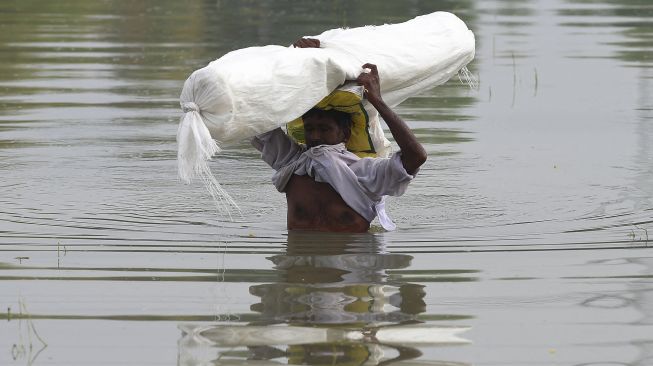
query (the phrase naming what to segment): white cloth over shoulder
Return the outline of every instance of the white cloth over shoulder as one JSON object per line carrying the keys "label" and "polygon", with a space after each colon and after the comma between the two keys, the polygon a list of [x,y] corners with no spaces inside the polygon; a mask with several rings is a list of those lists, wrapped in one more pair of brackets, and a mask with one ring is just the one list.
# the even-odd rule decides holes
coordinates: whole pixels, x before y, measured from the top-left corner
{"label": "white cloth over shoulder", "polygon": [[261,152],[262,159],[276,171],[272,178],[273,183],[279,192],[285,192],[287,185],[294,174],[311,176],[315,181],[327,183],[332,186],[349,206],[369,222],[378,216],[380,223],[385,230],[394,230],[396,226],[385,211],[385,195],[400,196],[405,192],[414,175],[408,174],[402,164],[400,152],[393,154],[391,158],[361,158],[346,150],[344,143],[333,145],[321,145],[308,149],[303,145],[298,144],[283,132],[281,127],[252,138],[252,145]]}
{"label": "white cloth over shoulder", "polygon": [[[183,114],[177,135],[179,175],[187,183],[195,173],[204,176],[209,171],[206,160],[220,150],[219,146],[251,137],[273,129],[299,117],[346,80],[354,79],[363,71],[361,65],[372,62],[378,66],[384,100],[392,107],[408,98],[445,82],[473,59],[475,50],[474,35],[460,19],[451,13],[435,12],[398,24],[331,30],[314,37],[321,41],[321,48],[299,48],[276,46],[254,47],[233,51],[194,72],[186,81],[180,98]],[[372,110],[371,120],[377,114]]]}

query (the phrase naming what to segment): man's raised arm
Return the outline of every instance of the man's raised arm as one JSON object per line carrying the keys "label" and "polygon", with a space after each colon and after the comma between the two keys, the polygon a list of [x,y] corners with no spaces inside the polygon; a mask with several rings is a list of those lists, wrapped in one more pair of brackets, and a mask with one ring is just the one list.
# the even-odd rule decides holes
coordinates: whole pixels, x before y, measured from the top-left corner
{"label": "man's raised arm", "polygon": [[408,174],[414,175],[418,169],[427,159],[427,154],[424,148],[417,140],[414,134],[403,120],[383,101],[380,90],[380,83],[377,66],[373,64],[368,63],[362,66],[363,68],[370,69],[370,73],[362,73],[357,79],[358,84],[364,86],[366,98],[376,109],[387,124],[394,139],[401,149],[401,161],[403,166]]}

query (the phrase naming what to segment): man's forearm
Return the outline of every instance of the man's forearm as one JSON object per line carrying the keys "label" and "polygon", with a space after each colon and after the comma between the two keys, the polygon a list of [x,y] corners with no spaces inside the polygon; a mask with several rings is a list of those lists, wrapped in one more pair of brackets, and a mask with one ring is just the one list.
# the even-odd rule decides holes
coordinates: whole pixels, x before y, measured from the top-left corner
{"label": "man's forearm", "polygon": [[417,140],[413,132],[403,120],[381,99],[367,99],[377,110],[388,126],[392,135],[402,152],[401,157],[402,164],[408,173],[414,175],[418,169],[427,159],[427,154],[424,148]]}

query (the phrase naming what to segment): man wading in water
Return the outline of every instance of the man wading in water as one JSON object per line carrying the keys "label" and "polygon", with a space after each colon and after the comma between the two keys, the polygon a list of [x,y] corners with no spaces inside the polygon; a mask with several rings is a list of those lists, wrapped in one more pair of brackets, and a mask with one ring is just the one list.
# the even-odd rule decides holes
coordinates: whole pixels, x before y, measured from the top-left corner
{"label": "man wading in water", "polygon": [[[308,230],[342,232],[366,232],[376,215],[383,227],[389,230],[394,229],[394,225],[385,212],[384,195],[401,196],[427,157],[426,152],[404,121],[390,109],[382,99],[377,66],[369,63],[361,66],[371,72],[360,74],[356,82],[365,88],[365,97],[379,113],[387,125],[400,150],[388,158],[361,158],[346,150],[344,144],[351,135],[351,119],[347,113],[331,110],[310,109],[303,117],[306,145],[299,145],[279,128],[253,138],[252,144],[261,154],[262,159],[276,171],[272,179],[278,191],[286,193],[288,207],[287,216],[287,226],[289,230]],[[295,47],[319,47],[319,39],[301,39],[295,43]]]}

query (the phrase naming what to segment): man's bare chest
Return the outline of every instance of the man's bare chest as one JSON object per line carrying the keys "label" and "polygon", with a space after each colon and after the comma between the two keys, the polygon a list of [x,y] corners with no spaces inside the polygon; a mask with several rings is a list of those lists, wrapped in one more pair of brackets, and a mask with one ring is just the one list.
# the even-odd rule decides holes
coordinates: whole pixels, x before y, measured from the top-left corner
{"label": "man's bare chest", "polygon": [[369,228],[369,222],[345,203],[341,196],[327,183],[316,182],[309,176],[293,175],[286,187],[286,194],[288,206],[288,229],[349,232],[366,232]]}

